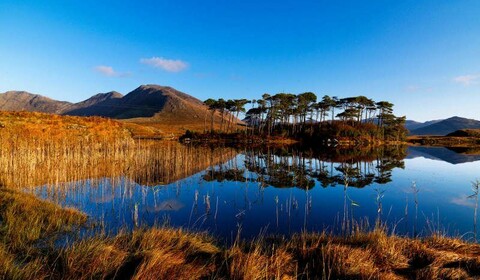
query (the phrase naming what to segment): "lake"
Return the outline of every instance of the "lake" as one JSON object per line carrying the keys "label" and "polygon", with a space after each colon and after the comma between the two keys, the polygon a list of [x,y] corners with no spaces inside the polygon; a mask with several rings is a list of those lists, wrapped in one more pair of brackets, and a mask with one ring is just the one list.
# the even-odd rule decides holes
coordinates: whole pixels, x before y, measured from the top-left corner
{"label": "lake", "polygon": [[[480,156],[466,149],[451,149],[440,147],[391,147],[372,149],[344,149],[326,148],[308,149],[300,147],[281,148],[267,147],[251,149],[209,148],[222,155],[212,159],[212,153],[199,152],[192,146],[188,151],[195,154],[195,163],[174,174],[163,172],[169,164],[156,166],[157,172],[149,172],[135,177],[119,175],[54,184],[46,184],[32,190],[36,195],[63,205],[77,208],[89,215],[91,221],[99,228],[113,234],[119,231],[164,224],[196,230],[207,231],[225,240],[233,240],[239,231],[242,237],[250,238],[263,234],[290,234],[303,231],[330,231],[338,233],[351,228],[356,224],[373,227],[378,220],[386,224],[390,230],[402,235],[415,236],[428,235],[437,231],[469,240],[474,240],[476,230],[474,223],[475,198],[468,197],[473,194],[472,182],[480,178]],[[146,180],[150,176],[155,180]]]}

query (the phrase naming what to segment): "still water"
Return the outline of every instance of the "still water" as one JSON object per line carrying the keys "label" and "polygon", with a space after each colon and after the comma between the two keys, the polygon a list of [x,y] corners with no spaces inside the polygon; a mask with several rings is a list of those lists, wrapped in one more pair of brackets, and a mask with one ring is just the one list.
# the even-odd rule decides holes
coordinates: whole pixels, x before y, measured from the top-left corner
{"label": "still water", "polygon": [[418,147],[397,147],[372,150],[317,150],[289,148],[238,149],[217,165],[204,167],[202,171],[195,169],[174,181],[145,185],[127,177],[92,179],[73,182],[54,187],[46,185],[36,189],[37,195],[65,206],[75,207],[89,215],[91,221],[107,232],[113,233],[137,227],[168,224],[172,226],[205,231],[227,240],[234,238],[240,230],[241,237],[250,238],[262,233],[273,234],[290,234],[306,230],[339,232],[354,221],[368,222],[372,227],[378,219],[397,233],[410,236],[430,234],[437,231],[473,240],[475,228],[474,223],[475,198],[469,197],[473,194],[471,182],[480,179],[480,156],[467,150]]}

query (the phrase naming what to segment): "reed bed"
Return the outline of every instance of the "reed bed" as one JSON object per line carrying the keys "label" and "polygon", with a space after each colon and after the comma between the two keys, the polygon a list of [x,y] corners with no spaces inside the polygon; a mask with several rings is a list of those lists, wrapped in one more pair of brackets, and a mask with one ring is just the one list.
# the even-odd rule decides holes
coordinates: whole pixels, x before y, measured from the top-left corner
{"label": "reed bed", "polygon": [[143,185],[150,185],[167,184],[189,176],[208,167],[225,161],[235,156],[236,152],[232,149],[224,148],[213,149],[206,147],[191,147],[182,145],[176,142],[164,142],[140,140],[132,141],[128,139],[104,142],[94,142],[86,140],[78,140],[74,142],[44,142],[39,144],[32,141],[16,141],[14,145],[0,145],[0,185],[13,189],[19,189],[44,185],[60,185],[64,183],[103,177],[113,178],[123,176]]}
{"label": "reed bed", "polygon": [[0,186],[16,189],[20,189],[42,185],[59,185],[63,183],[94,178],[107,177],[111,178],[123,176],[144,185],[153,185],[170,183],[200,171],[212,164],[217,164],[232,157],[237,154],[233,149],[184,146],[174,141],[158,141],[134,140],[131,133],[123,123],[109,119],[94,117],[75,117],[26,112],[0,112]]}

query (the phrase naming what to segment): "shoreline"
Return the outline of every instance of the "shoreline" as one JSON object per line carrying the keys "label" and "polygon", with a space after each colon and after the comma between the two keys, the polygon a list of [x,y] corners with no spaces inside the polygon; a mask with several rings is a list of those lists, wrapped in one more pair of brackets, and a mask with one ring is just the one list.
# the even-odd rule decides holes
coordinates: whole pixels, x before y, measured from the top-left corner
{"label": "shoreline", "polygon": [[[150,279],[153,275],[157,279],[447,279],[464,279],[480,276],[480,245],[462,240],[457,237],[447,237],[439,232],[432,232],[430,236],[415,238],[397,235],[378,223],[372,230],[366,225],[352,222],[342,235],[325,232],[301,232],[288,236],[281,235],[275,236],[261,235],[249,240],[242,239],[239,231],[230,245],[225,245],[217,238],[205,232],[200,232],[165,226],[136,229],[130,232],[122,232],[114,236],[100,235],[79,240],[75,238],[75,229],[86,222],[84,214],[74,209],[67,209],[26,194],[0,188],[0,200],[8,199],[4,209],[0,209],[0,215],[7,227],[5,238],[0,241],[0,278],[13,279]],[[56,236],[67,233],[73,234],[71,241],[64,245],[55,245]],[[20,217],[26,218],[21,224],[14,221]],[[25,211],[18,208],[18,204],[27,206]],[[12,211],[18,216],[7,215]]]}

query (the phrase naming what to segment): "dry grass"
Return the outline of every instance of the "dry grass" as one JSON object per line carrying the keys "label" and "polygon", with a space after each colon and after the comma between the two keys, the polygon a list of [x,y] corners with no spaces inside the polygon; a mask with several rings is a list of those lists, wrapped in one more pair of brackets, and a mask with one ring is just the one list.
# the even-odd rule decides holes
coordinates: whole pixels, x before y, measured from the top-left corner
{"label": "dry grass", "polygon": [[[153,120],[132,119],[128,120],[122,120],[133,133],[137,137],[152,137],[160,135],[161,136],[167,137],[171,136],[178,137],[184,134],[188,130],[202,133],[211,129],[209,117],[207,121],[207,125],[203,124],[203,119],[193,122],[183,121],[176,119],[167,119],[161,120],[157,119]],[[238,130],[243,131],[246,127],[239,125],[230,124],[230,130],[233,131]],[[214,124],[214,130],[220,130],[220,119],[221,120],[220,116],[216,116]],[[226,126],[226,118],[225,120],[224,127]]]}
{"label": "dry grass", "polygon": [[54,204],[40,200],[34,196],[2,188],[0,188],[0,279],[40,279],[47,278],[49,274],[48,270],[45,266],[46,261],[43,250],[39,245],[38,242],[42,241],[46,243],[53,242],[58,233],[67,232],[79,227],[86,222],[87,216],[77,210],[66,208],[61,208]]}
{"label": "dry grass", "polygon": [[74,209],[66,208],[61,208],[52,203],[37,199],[35,196],[26,194],[11,190],[0,188],[0,224],[1,242],[8,245],[10,249],[17,250],[22,250],[30,245],[34,242],[53,234],[68,231],[77,226],[84,224],[87,218],[84,214]]}
{"label": "dry grass", "polygon": [[32,112],[16,112],[0,111],[0,128],[2,144],[6,144],[6,140],[14,141],[18,141],[34,139],[38,143],[54,141],[58,141],[62,142],[82,139],[93,141],[109,141],[122,140],[130,138],[131,134],[123,125],[121,122],[109,119],[97,117],[85,117],[63,116],[51,114]]}
{"label": "dry grass", "polygon": [[7,249],[5,245],[0,243],[0,279],[46,279],[48,275],[44,269],[44,265],[42,264],[46,261],[42,257],[38,257],[26,263],[22,263],[18,260],[16,260],[17,255],[10,253]]}
{"label": "dry grass", "polygon": [[196,148],[188,147],[172,141],[145,141],[133,140],[125,125],[119,122],[102,118],[71,117],[36,113],[14,112],[0,112],[0,186],[16,189],[47,184],[52,185],[59,185],[63,183],[94,178],[123,176],[142,184],[166,184],[191,175],[209,166],[231,158],[237,153],[232,149],[221,148],[211,149],[206,147]]}
{"label": "dry grass", "polygon": [[177,142],[146,141],[142,140],[126,144],[121,142],[107,143],[84,143],[80,141],[73,144],[64,144],[56,142],[37,146],[29,142],[17,143],[15,147],[0,147],[0,184],[11,189],[21,189],[43,185],[49,185],[53,187],[61,187],[67,183],[88,179],[124,177],[143,185],[159,185],[168,184],[190,176],[210,166],[224,162],[234,157],[237,153],[233,148],[225,148],[193,147],[182,145]]}
{"label": "dry grass", "polygon": [[115,278],[150,279],[199,279],[213,274],[217,257],[221,251],[206,234],[184,232],[179,229],[157,228],[137,230],[130,234],[121,234],[112,238],[104,238],[98,237],[78,242],[60,251],[56,266],[63,268],[61,277],[71,279],[96,279]]}

